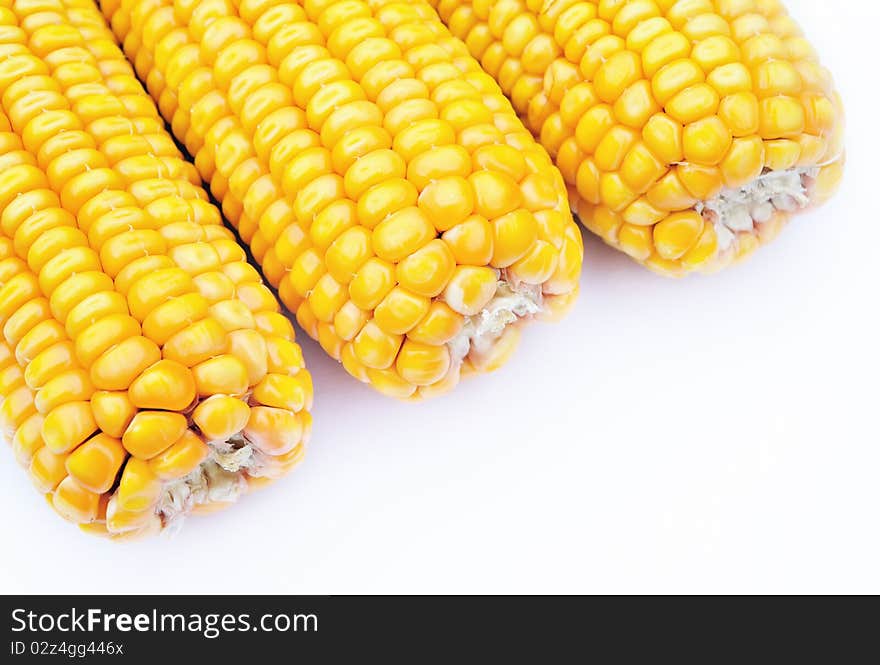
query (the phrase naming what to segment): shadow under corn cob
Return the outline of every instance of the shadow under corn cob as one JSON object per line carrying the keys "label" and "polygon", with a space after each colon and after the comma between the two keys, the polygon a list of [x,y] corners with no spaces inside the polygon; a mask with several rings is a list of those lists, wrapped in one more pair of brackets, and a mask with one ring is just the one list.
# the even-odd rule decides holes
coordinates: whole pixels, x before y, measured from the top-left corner
{"label": "shadow under corn cob", "polygon": [[523,126],[493,80],[484,73],[426,4],[383,0],[313,0],[285,3],[256,0],[106,0],[100,5],[139,74],[237,230],[304,329],[355,377],[390,395],[405,398],[427,397],[455,386],[462,371],[495,369],[513,350],[522,321],[564,309],[576,294],[582,255],[581,238],[569,212],[564,184],[548,156]]}
{"label": "shadow under corn cob", "polygon": [[842,106],[831,78],[779,0],[429,0],[452,31],[498,81],[523,119],[554,158],[571,189],[573,207],[583,224],[609,243],[656,271],[670,275],[714,271],[747,256],[761,244],[773,240],[792,215],[830,198],[842,178],[844,122]]}
{"label": "shadow under corn cob", "polygon": [[194,167],[183,159],[94,4],[83,0],[18,0],[0,9],[0,291],[2,425],[17,458],[58,513],[91,532],[115,537],[147,534],[174,523],[183,514],[233,502],[243,490],[280,475],[299,461],[310,430],[311,381],[289,322],[200,187]]}

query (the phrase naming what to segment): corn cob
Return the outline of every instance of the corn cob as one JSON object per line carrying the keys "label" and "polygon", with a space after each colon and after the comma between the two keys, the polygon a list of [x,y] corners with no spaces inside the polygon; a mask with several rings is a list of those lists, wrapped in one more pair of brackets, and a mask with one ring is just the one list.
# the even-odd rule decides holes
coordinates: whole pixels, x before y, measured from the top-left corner
{"label": "corn cob", "polygon": [[184,160],[94,4],[85,0],[4,0],[0,5],[0,316],[3,335],[0,347],[0,422],[17,458],[58,513],[93,533],[118,537],[148,534],[175,522],[184,513],[227,504],[248,488],[281,475],[300,459],[310,428],[311,381],[289,322],[208,199],[193,166]]}
{"label": "corn cob", "polygon": [[792,215],[832,196],[843,171],[843,109],[830,77],[779,0],[430,0],[450,29],[497,80],[524,121],[552,155],[570,187],[573,206],[582,223],[608,243],[659,273],[672,275],[714,271],[751,254],[760,245],[773,240]]}
{"label": "corn cob", "polygon": [[300,3],[266,0],[106,0],[100,4],[136,70],[238,232],[303,328],[353,375],[383,392],[404,399],[431,396],[455,386],[462,372],[497,368],[515,346],[521,323],[539,312],[559,313],[574,298],[582,257],[582,240],[567,207],[564,183],[548,156],[524,128],[500,90],[425,4],[379,0],[310,0]]}

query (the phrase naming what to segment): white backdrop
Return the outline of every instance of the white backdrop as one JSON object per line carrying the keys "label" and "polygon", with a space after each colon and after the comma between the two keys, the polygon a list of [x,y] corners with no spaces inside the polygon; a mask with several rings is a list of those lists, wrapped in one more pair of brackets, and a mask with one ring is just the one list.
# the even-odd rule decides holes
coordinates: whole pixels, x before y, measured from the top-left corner
{"label": "white backdrop", "polygon": [[0,593],[68,593],[616,592],[880,592],[878,377],[880,373],[880,218],[877,180],[880,67],[876,59],[880,4],[870,0],[789,0],[790,7],[835,73],[849,111],[849,168],[842,191],[829,206],[799,218],[778,241],[745,264],[716,276],[672,281],[655,276],[589,237],[580,303],[564,323],[530,327],[514,360],[494,375],[465,382],[453,395],[420,405],[398,404],[353,381],[313,343],[302,339],[316,384],[314,439],[306,460],[290,477],[221,514],[190,520],[178,536],[122,545],[83,536],[50,512],[8,450],[0,450],[0,505],[5,506],[0,551]]}

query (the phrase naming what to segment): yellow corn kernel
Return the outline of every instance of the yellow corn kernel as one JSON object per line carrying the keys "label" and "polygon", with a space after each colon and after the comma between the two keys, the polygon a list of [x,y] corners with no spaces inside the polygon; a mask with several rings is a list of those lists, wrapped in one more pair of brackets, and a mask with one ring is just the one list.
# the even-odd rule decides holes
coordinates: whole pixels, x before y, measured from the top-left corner
{"label": "yellow corn kernel", "polygon": [[53,494],[53,505],[55,509],[61,516],[70,521],[79,524],[91,522],[97,518],[100,495],[91,491],[84,487],[72,476],[68,476],[59,483]]}
{"label": "yellow corn kernel", "polygon": [[57,455],[72,451],[95,432],[98,428],[89,401],[72,401],[57,406],[46,414],[42,427],[42,438],[46,446]]}
{"label": "yellow corn kernel", "polygon": [[100,495],[108,491],[114,484],[119,470],[126,457],[126,451],[119,439],[100,433],[79,446],[66,458],[66,468],[71,477],[75,479],[83,488]]}
{"label": "yellow corn kernel", "polygon": [[101,430],[111,436],[118,438],[122,437],[129,424],[136,414],[137,410],[130,400],[126,392],[118,392],[96,391],[93,395],[90,403],[95,423]]}
{"label": "yellow corn kernel", "polygon": [[162,490],[162,485],[158,477],[153,471],[149,463],[138,458],[128,458],[119,481],[119,485],[115,498],[120,508],[127,511],[136,512],[142,512],[153,506]]}
{"label": "yellow corn kernel", "polygon": [[694,245],[702,232],[704,223],[702,218],[698,213],[692,212],[688,213],[678,213],[671,215],[655,226],[653,239],[657,252],[663,259],[672,260],[678,259]]}
{"label": "yellow corn kernel", "polygon": [[283,409],[264,406],[256,406],[251,408],[248,422],[244,429],[244,436],[259,450],[269,455],[281,455],[289,451],[302,441],[307,432],[307,428],[310,421],[307,412],[296,414]]}
{"label": "yellow corn kernel", "polygon": [[227,396],[215,395],[201,402],[193,412],[193,421],[207,440],[226,440],[243,429],[249,417],[249,409],[246,403],[239,399]]}
{"label": "yellow corn kernel", "polygon": [[197,394],[204,398],[215,394],[226,395],[243,395],[248,389],[248,373],[244,363],[235,356],[228,354],[224,354],[209,359],[202,362],[192,368],[192,373],[195,383]]}

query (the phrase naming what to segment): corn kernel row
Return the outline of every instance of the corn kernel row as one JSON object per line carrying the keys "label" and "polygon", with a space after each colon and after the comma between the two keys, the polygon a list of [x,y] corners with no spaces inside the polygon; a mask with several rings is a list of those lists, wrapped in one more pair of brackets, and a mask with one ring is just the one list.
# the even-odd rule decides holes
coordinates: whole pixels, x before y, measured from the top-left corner
{"label": "corn kernel row", "polygon": [[[555,159],[572,190],[573,203],[582,222],[606,241],[658,272],[669,274],[715,270],[749,254],[760,244],[773,238],[796,209],[828,199],[842,175],[843,112],[831,78],[779,0],[430,0],[448,26],[499,83],[529,127]],[[796,203],[787,198],[774,208],[765,206],[751,216],[740,213],[728,227],[703,208],[705,201],[756,183],[763,173],[801,168],[806,197]]]}
{"label": "corn kernel row", "polygon": [[212,445],[240,435],[261,452],[259,475],[277,476],[299,460],[310,423],[311,381],[286,318],[200,188],[198,174],[180,155],[148,95],[143,91],[96,7],[85,0],[20,0],[0,9],[0,90],[6,131],[2,160],[11,166],[0,174],[2,227],[21,273],[0,288],[0,320],[26,333],[20,340],[13,329],[4,339],[24,370],[24,384],[8,394],[2,409],[23,463],[29,464],[33,479],[63,516],[101,532],[123,533],[157,524],[156,506],[166,485],[189,475],[209,457]]}
{"label": "corn kernel row", "polygon": [[520,333],[517,323],[535,312],[507,313],[505,321],[479,344],[466,334],[494,300],[512,288],[526,289],[544,310],[562,309],[575,294],[582,255],[581,239],[567,209],[564,185],[546,154],[523,127],[493,80],[484,74],[426,5],[378,0],[275,2],[268,0],[107,0],[100,4],[137,71],[231,221],[303,328],[354,376],[384,392],[402,398],[430,396],[454,386],[462,369],[492,369],[504,359]]}

